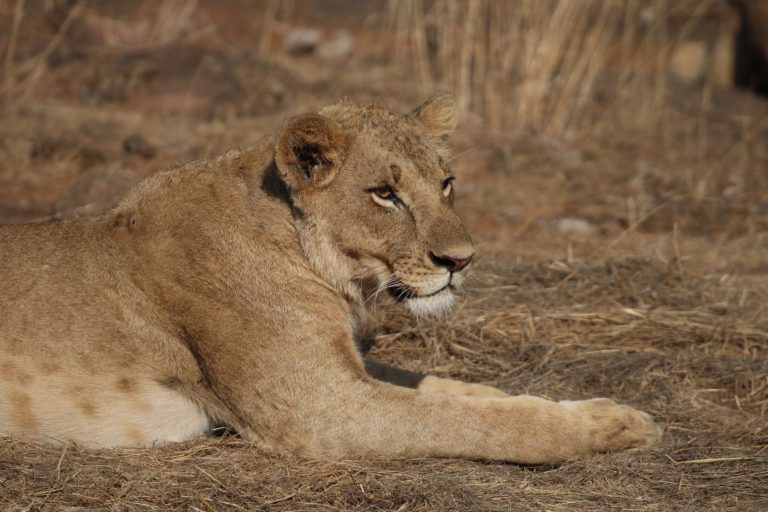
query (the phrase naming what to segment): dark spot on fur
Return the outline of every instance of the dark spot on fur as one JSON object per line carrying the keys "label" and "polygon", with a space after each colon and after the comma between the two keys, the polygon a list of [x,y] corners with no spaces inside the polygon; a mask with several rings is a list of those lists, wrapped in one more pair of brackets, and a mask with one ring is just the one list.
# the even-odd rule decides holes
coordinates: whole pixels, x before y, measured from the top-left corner
{"label": "dark spot on fur", "polygon": [[137,385],[135,381],[127,377],[122,377],[117,380],[116,384],[116,388],[120,391],[126,393],[131,393],[137,389]]}
{"label": "dark spot on fur", "polygon": [[13,375],[15,374],[16,366],[15,364],[9,361],[0,363],[0,378],[4,379],[9,381],[13,379]]}
{"label": "dark spot on fur", "polygon": [[17,338],[11,337],[7,343],[7,354],[14,356],[20,355],[24,353],[24,345],[23,341]]}
{"label": "dark spot on fur", "polygon": [[178,389],[182,386],[182,382],[178,377],[172,376],[167,376],[156,380],[160,385],[168,388],[174,390]]}
{"label": "dark spot on fur", "polygon": [[15,364],[9,361],[0,363],[0,378],[7,381],[14,381],[23,385],[29,384],[34,379],[31,375]]}
{"label": "dark spot on fur", "polygon": [[95,416],[96,412],[96,407],[92,402],[85,399],[76,401],[76,405],[81,412],[85,415],[91,417]]}
{"label": "dark spot on fur", "polygon": [[42,373],[47,376],[52,374],[60,370],[61,366],[57,363],[49,361],[45,361],[39,365]]}

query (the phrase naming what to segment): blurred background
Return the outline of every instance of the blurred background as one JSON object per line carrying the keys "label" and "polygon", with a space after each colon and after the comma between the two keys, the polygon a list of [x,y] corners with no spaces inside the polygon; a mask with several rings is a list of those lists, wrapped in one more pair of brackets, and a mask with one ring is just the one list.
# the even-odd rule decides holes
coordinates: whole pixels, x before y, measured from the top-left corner
{"label": "blurred background", "polygon": [[759,0],[579,0],[457,1],[387,0],[228,1],[182,0],[136,1],[7,0],[0,5],[0,46],[2,50],[0,155],[0,221],[25,222],[101,212],[141,177],[157,169],[248,144],[276,128],[282,119],[344,98],[382,102],[405,110],[439,89],[455,92],[464,111],[453,162],[479,187],[501,181],[482,193],[501,193],[490,203],[506,209],[488,220],[488,228],[511,229],[518,234],[551,221],[562,230],[592,232],[632,226],[644,230],[682,229],[700,233],[739,235],[766,228],[766,94],[768,90],[768,4]]}
{"label": "blurred background", "polygon": [[[454,461],[439,465],[357,465],[369,494],[339,466],[302,466],[295,461],[259,458],[242,447],[200,463],[230,490],[249,482],[250,491],[226,497],[244,507],[260,506],[255,494],[277,507],[296,510],[297,500],[333,508],[508,510],[505,499],[517,492],[521,509],[576,510],[767,510],[768,301],[768,3],[764,0],[124,0],[0,0],[0,223],[44,222],[104,212],[140,179],[157,170],[245,146],[276,130],[285,117],[312,111],[342,99],[380,102],[406,112],[440,89],[455,92],[463,112],[453,140],[458,208],[478,247],[475,282],[450,322],[416,322],[397,315],[382,327],[373,350],[378,358],[410,368],[555,398],[614,396],[658,415],[667,430],[666,447],[642,459],[603,458],[598,464],[577,461],[555,472],[528,473],[525,469]],[[130,503],[212,509],[223,491],[200,476],[198,502],[161,486],[189,469],[173,458],[163,463],[177,472],[123,490],[117,503],[109,497],[122,480],[108,471],[117,462],[93,454],[65,455],[19,444],[0,443],[0,478],[10,506],[34,503],[32,490],[55,484],[25,477],[66,472],[72,456],[80,464],[59,496],[61,506]],[[152,456],[135,456],[123,471],[161,471]],[[283,476],[264,481],[269,470]]]}

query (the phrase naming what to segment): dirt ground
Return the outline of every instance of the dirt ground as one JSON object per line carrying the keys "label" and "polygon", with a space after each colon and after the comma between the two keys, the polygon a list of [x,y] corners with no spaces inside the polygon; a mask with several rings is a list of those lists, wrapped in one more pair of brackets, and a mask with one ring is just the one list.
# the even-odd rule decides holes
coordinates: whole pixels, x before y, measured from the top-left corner
{"label": "dirt ground", "polygon": [[[377,358],[414,370],[494,385],[512,393],[530,393],[558,400],[608,396],[653,413],[666,430],[662,446],[649,452],[605,455],[552,467],[435,459],[322,462],[260,453],[231,434],[150,450],[94,450],[0,438],[0,509],[5,510],[436,510],[735,510],[768,511],[768,102],[749,93],[671,84],[663,133],[616,127],[563,140],[528,132],[508,133],[490,129],[479,116],[468,112],[453,139],[458,208],[479,249],[473,277],[457,309],[438,321],[415,321],[392,305],[378,305],[382,322],[371,350]],[[276,129],[284,118],[346,98],[408,109],[436,89],[393,71],[381,57],[381,42],[367,28],[380,26],[384,2],[362,2],[362,7],[332,1],[296,3],[294,24],[319,27],[326,51],[281,45],[291,25],[265,35],[258,10],[275,2],[161,2],[52,2],[61,8],[45,11],[41,2],[28,2],[16,39],[11,36],[16,2],[0,2],[0,45],[4,58],[0,120],[0,223],[43,222],[102,213],[135,183],[156,170],[247,145]],[[349,27],[354,48],[346,51],[338,27]]]}

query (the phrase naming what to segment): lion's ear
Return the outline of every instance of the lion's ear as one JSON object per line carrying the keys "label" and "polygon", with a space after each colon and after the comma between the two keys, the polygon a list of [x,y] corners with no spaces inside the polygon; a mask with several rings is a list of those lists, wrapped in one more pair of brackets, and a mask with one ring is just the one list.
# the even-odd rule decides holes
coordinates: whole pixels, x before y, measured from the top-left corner
{"label": "lion's ear", "polygon": [[458,119],[458,109],[453,94],[446,92],[436,94],[414,110],[412,114],[422,125],[430,139],[439,145],[445,145],[449,136],[455,129]]}
{"label": "lion's ear", "polygon": [[323,187],[331,181],[342,164],[347,150],[348,138],[337,123],[331,119],[317,114],[308,114],[291,119],[286,123],[277,139],[275,159],[280,174],[288,186],[295,191],[309,186]]}

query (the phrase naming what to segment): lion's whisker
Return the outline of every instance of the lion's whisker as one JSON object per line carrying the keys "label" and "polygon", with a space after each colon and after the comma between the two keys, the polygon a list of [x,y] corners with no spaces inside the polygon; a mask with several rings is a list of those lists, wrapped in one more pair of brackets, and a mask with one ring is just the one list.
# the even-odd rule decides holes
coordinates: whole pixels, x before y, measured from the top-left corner
{"label": "lion's whisker", "polygon": [[384,281],[371,295],[364,303],[364,304],[372,299],[372,309],[375,310],[377,302],[378,297],[381,292],[392,287],[396,284],[397,277],[395,272],[389,274],[389,275]]}

